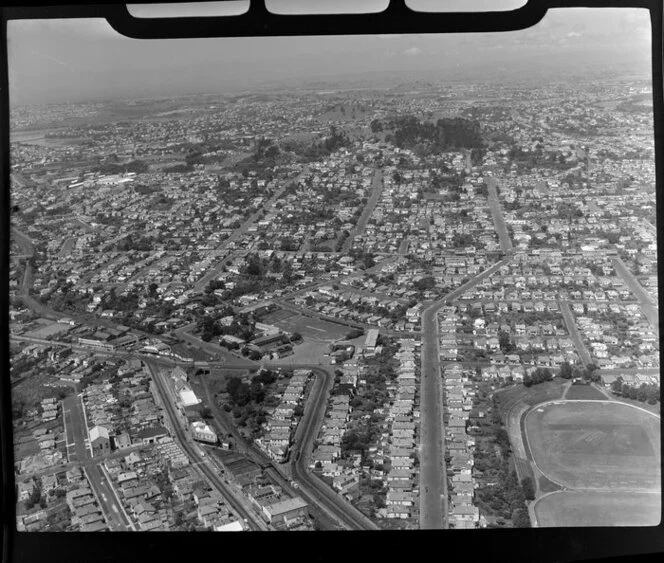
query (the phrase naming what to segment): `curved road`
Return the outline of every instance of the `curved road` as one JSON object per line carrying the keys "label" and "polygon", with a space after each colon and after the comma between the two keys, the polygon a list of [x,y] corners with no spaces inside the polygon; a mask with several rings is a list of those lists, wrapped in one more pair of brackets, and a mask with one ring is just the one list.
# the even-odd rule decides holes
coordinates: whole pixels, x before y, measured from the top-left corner
{"label": "curved road", "polygon": [[235,511],[243,518],[251,522],[254,529],[262,530],[266,530],[267,526],[263,523],[257,515],[245,509],[243,505],[235,499],[232,493],[229,492],[230,486],[224,483],[214,471],[208,466],[207,462],[199,452],[197,447],[190,442],[181,427],[178,421],[178,417],[167,393],[160,375],[149,360],[143,360],[150,370],[152,374],[152,378],[161,396],[163,405],[172,424],[176,440],[187,455],[206,477],[217,490],[219,490]]}

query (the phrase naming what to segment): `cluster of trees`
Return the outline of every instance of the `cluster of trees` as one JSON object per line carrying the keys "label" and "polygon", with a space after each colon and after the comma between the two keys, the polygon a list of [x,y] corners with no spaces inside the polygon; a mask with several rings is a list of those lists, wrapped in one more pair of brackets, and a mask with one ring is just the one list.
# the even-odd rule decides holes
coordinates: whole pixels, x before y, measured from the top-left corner
{"label": "cluster of trees", "polygon": [[350,140],[344,132],[339,130],[333,125],[330,128],[330,134],[321,141],[315,142],[303,150],[303,156],[309,159],[316,159],[327,156],[339,149],[350,146],[351,144]]}
{"label": "cluster of trees", "polygon": [[531,495],[527,484],[519,483],[516,473],[509,467],[510,444],[508,435],[501,420],[498,401],[493,394],[490,415],[481,427],[482,433],[487,439],[478,441],[479,446],[475,453],[475,468],[484,473],[484,482],[488,483],[478,489],[477,496],[480,508],[485,512],[497,516],[499,522],[510,519],[514,528],[531,527],[525,502]]}
{"label": "cluster of trees", "polygon": [[443,175],[439,174],[435,171],[433,171],[429,186],[429,190],[435,190],[446,189],[454,191],[461,191],[461,187],[463,183],[463,177],[455,174]]}
{"label": "cluster of trees", "polygon": [[159,188],[155,187],[148,186],[141,184],[135,184],[137,185],[133,185],[133,188],[136,193],[138,193],[142,195],[149,195],[158,191],[159,191]]}
{"label": "cluster of trees", "polygon": [[254,161],[273,160],[279,156],[280,150],[273,140],[262,137],[257,141],[253,157]]}
{"label": "cluster of trees", "polygon": [[364,455],[372,444],[376,437],[375,428],[372,433],[372,425],[366,425],[368,426],[347,430],[342,437],[341,444],[341,450],[342,456],[359,452]]}
{"label": "cluster of trees", "polygon": [[165,173],[186,173],[193,172],[194,168],[193,164],[183,163],[185,164],[177,164],[163,168],[162,171]]}
{"label": "cluster of trees", "polygon": [[128,236],[116,243],[116,251],[122,252],[134,250],[137,251],[147,252],[152,251],[155,240],[151,237],[142,236],[136,238]]}
{"label": "cluster of trees", "polygon": [[512,352],[514,348],[513,344],[511,342],[509,333],[501,330],[498,333],[499,342],[499,346],[502,352],[506,354]]}
{"label": "cluster of trees", "polygon": [[40,487],[34,487],[30,496],[26,501],[25,506],[27,510],[32,509],[35,505],[39,504],[42,509],[46,508],[47,504],[46,499],[42,497]]}
{"label": "cluster of trees", "polygon": [[458,233],[458,232],[453,235],[452,242],[453,248],[460,248],[469,246],[474,243],[474,239],[473,235],[466,233]]}
{"label": "cluster of trees", "polygon": [[415,116],[404,116],[380,122],[376,120],[371,124],[372,131],[377,132],[383,129],[393,129],[395,134],[387,136],[400,148],[413,148],[419,145],[421,149],[431,154],[436,154],[450,149],[469,148],[483,148],[483,141],[480,127],[478,122],[463,118],[447,118],[439,119],[435,124],[427,121],[421,123]]}
{"label": "cluster of trees", "polygon": [[357,338],[358,338],[364,334],[364,330],[362,329],[352,329],[352,330],[348,332],[345,336],[346,341],[347,340],[351,340]]}
{"label": "cluster of trees", "polygon": [[265,386],[272,384],[278,379],[276,373],[269,370],[263,370],[251,378],[250,383],[243,382],[241,378],[233,376],[228,379],[226,386],[226,390],[229,396],[232,405],[243,407],[251,401],[258,403],[263,403],[266,394]]}
{"label": "cluster of trees", "polygon": [[539,367],[531,375],[525,374],[523,380],[523,384],[527,387],[548,381],[553,381],[553,374],[549,368],[543,367],[545,368]]}
{"label": "cluster of trees", "polygon": [[230,377],[226,384],[226,390],[229,395],[229,403],[224,405],[224,410],[232,413],[240,427],[249,427],[253,437],[260,432],[261,426],[268,419],[264,406],[275,406],[273,397],[267,396],[267,387],[275,382],[278,377],[276,373],[270,370],[261,370],[252,377],[249,383],[243,381],[237,377]]}
{"label": "cluster of trees", "polygon": [[627,384],[620,375],[611,385],[612,392],[617,395],[642,402],[647,402],[652,405],[656,404],[661,399],[659,386],[654,384],[649,384],[643,383],[638,387]]}
{"label": "cluster of trees", "polygon": [[237,316],[229,326],[225,326],[221,324],[220,319],[227,316],[233,315],[233,310],[229,307],[223,307],[216,312],[214,316],[209,315],[205,315],[196,320],[196,331],[200,334],[202,339],[206,341],[212,340],[212,338],[224,335],[232,335],[247,340],[253,337],[255,324],[251,322],[248,317],[241,315]]}
{"label": "cluster of trees", "polygon": [[430,290],[435,288],[435,279],[431,276],[426,276],[416,281],[413,285],[414,289],[418,291],[423,291]]}
{"label": "cluster of trees", "polygon": [[343,230],[338,238],[338,239],[335,245],[335,252],[339,252],[342,250],[343,246],[348,238],[349,238],[350,234],[348,230]]}
{"label": "cluster of trees", "polygon": [[568,379],[582,379],[587,382],[601,383],[601,377],[599,374],[599,369],[597,365],[593,363],[588,364],[585,368],[583,366],[579,365],[572,366],[569,362],[564,362],[561,366],[558,374],[561,378]]}

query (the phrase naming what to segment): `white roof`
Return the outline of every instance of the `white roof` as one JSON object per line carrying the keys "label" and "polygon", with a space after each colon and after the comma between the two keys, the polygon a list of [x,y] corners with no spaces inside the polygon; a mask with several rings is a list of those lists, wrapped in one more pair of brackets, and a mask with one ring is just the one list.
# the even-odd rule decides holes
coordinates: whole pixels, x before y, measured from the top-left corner
{"label": "white roof", "polygon": [[227,524],[214,527],[214,531],[222,532],[235,531],[243,531],[244,529],[240,521],[234,521],[234,522]]}
{"label": "white roof", "polygon": [[109,439],[109,434],[108,430],[104,427],[100,426],[94,426],[89,432],[90,441],[93,441],[101,437],[106,438],[104,439]]}
{"label": "white roof", "polygon": [[194,392],[190,389],[182,389],[179,394],[184,406],[190,406],[198,404],[201,402],[197,397]]}

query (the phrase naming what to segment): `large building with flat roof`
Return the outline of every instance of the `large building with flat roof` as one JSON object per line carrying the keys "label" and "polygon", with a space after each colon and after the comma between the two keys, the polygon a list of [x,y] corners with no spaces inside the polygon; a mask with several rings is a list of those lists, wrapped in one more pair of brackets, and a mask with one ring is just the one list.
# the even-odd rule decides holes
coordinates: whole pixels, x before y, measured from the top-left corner
{"label": "large building with flat roof", "polygon": [[289,520],[293,520],[297,518],[306,517],[308,514],[308,504],[300,497],[296,497],[281,501],[263,508],[263,513],[268,522],[272,524],[285,522]]}

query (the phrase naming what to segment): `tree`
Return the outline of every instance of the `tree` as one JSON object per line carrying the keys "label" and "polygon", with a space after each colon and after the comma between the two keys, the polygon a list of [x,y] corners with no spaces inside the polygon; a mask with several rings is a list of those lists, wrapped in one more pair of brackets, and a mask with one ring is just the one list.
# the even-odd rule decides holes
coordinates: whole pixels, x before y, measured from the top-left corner
{"label": "tree", "polygon": [[531,524],[527,509],[522,508],[515,511],[512,517],[513,526],[516,528],[527,528],[531,527]]}
{"label": "tree", "polygon": [[529,477],[525,477],[521,482],[521,486],[524,496],[526,500],[535,500],[535,490],[532,479]]}
{"label": "tree", "polygon": [[30,497],[26,501],[26,508],[29,510],[42,500],[41,495],[41,491],[39,487],[35,486],[32,491]]}
{"label": "tree", "polygon": [[570,363],[566,361],[561,364],[559,374],[560,377],[566,379],[571,379],[572,377],[572,371],[573,373],[572,366],[569,364]]}
{"label": "tree", "polygon": [[242,382],[240,378],[233,376],[227,381],[226,386],[226,390],[232,398],[237,392]]}
{"label": "tree", "polygon": [[511,351],[512,347],[509,334],[506,332],[501,330],[499,333],[499,345],[501,350],[506,353]]}

